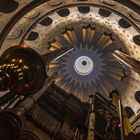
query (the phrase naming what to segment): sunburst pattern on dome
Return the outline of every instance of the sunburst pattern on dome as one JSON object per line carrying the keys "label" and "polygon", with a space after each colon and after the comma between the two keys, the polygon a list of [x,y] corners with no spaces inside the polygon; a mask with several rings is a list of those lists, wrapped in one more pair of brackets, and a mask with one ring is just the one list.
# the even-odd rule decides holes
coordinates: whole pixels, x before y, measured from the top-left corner
{"label": "sunburst pattern on dome", "polygon": [[62,71],[62,75],[57,79],[56,80],[56,84],[69,93],[71,93],[75,95],[81,99],[82,100],[86,100],[90,94],[92,94],[97,91],[104,94],[108,94],[111,90],[115,89],[114,81],[117,82],[123,77],[123,69],[122,67],[116,60],[112,55],[112,52],[120,47],[115,45],[115,39],[113,38],[111,33],[106,33],[108,32],[101,33],[96,30],[96,28],[93,28],[89,26],[86,27],[82,27],[80,31],[80,29],[74,29],[68,30],[68,29],[59,36],[59,41],[58,38],[53,41],[55,42],[50,43],[50,50],[52,51],[62,47],[64,47],[68,45],[73,45],[74,49],[74,50],[66,55],[60,59],[49,64],[49,72],[50,76],[54,71],[56,71],[59,69],[63,70]]}

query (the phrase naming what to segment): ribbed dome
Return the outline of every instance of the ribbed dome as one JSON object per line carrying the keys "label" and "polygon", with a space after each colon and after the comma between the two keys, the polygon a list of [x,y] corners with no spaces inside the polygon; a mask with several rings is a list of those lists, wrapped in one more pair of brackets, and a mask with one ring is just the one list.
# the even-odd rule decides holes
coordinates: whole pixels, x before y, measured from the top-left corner
{"label": "ribbed dome", "polygon": [[79,24],[79,26],[72,26],[72,30],[67,30],[58,36],[56,37],[60,39],[58,43],[58,41],[54,39],[54,42],[50,43],[50,50],[54,51],[53,50],[57,49],[57,45],[60,44],[60,48],[72,45],[74,48],[74,50],[67,54],[63,57],[49,64],[49,74],[52,75],[52,73],[59,70],[60,68],[62,71],[62,75],[56,79],[56,84],[62,88],[64,90],[69,93],[72,93],[77,96],[81,99],[85,101],[88,100],[89,95],[94,93],[95,92],[99,92],[107,96],[109,92],[116,88],[114,84],[114,82],[119,82],[124,75],[123,72],[123,68],[119,62],[114,58],[112,54],[114,50],[119,49],[122,47],[121,43],[117,45],[119,41],[113,37],[112,33],[108,33],[107,29],[103,29],[103,27],[98,27],[98,28],[88,25],[85,27]]}

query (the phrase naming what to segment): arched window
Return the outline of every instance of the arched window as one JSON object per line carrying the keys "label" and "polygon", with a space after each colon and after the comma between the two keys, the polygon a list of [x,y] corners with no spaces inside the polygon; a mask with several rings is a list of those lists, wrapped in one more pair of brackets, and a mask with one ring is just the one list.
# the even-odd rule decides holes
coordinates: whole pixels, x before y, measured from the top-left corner
{"label": "arched window", "polygon": [[140,103],[140,91],[136,91],[135,96],[136,101],[139,103]]}
{"label": "arched window", "polygon": [[133,110],[129,107],[125,107],[126,115],[127,113],[128,118],[130,118],[135,114]]}

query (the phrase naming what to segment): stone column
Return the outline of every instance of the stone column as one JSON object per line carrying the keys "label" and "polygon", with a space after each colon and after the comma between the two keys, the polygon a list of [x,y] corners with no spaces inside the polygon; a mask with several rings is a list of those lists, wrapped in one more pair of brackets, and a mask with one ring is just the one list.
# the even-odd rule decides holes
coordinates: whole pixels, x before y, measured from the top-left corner
{"label": "stone column", "polygon": [[89,120],[88,129],[88,133],[87,140],[95,140],[95,114],[94,105],[95,95],[91,95],[90,98],[90,107]]}
{"label": "stone column", "polygon": [[118,92],[117,91],[113,91],[112,93],[111,91],[111,96],[113,105],[116,107],[116,110],[118,114],[120,117],[120,122],[122,120],[121,124],[121,128],[124,129],[122,131],[123,135],[127,136],[131,133],[135,133],[134,132],[130,123],[129,118],[128,118],[126,113],[122,105],[121,99]]}

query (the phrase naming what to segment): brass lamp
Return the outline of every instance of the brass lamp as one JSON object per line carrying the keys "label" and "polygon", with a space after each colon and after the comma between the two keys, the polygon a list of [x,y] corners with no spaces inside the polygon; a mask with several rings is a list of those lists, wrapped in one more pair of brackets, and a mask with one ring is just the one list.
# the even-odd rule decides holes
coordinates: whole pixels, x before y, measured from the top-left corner
{"label": "brass lamp", "polygon": [[27,95],[33,93],[34,93],[40,89],[42,85],[43,85],[45,80],[46,74],[45,66],[42,59],[41,58],[38,53],[37,53],[33,50],[29,48],[24,46],[19,46],[21,47],[13,47],[5,51],[1,57],[0,62],[0,91],[6,90],[10,89],[10,90],[15,92],[19,94]]}

